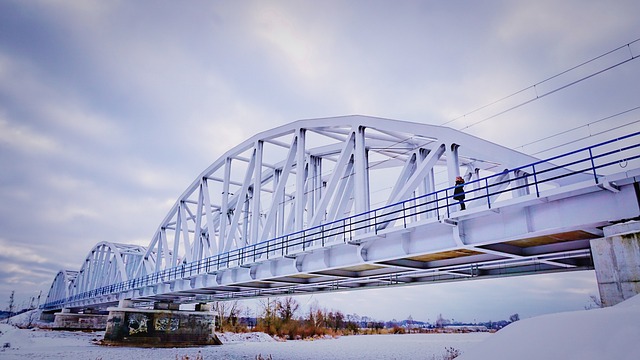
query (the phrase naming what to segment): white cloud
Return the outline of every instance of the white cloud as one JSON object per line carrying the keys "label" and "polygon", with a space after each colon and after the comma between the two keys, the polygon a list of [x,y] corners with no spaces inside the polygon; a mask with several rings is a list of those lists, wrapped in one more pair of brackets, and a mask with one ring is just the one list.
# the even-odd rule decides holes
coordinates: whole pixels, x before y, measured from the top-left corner
{"label": "white cloud", "polygon": [[[24,246],[26,244],[20,243],[11,242],[3,238],[0,238],[0,248],[2,248],[2,255],[5,257],[21,263],[45,263],[49,261],[45,254],[40,254],[33,250],[32,248]],[[19,267],[13,267],[11,271],[15,270],[17,271]]]}
{"label": "white cloud", "polygon": [[251,9],[255,18],[254,35],[266,41],[266,46],[276,53],[275,61],[285,61],[292,67],[300,78],[300,83],[312,84],[316,81],[322,81],[322,75],[326,74],[328,69],[326,68],[329,63],[326,54],[320,53],[318,49],[326,48],[329,37],[330,30],[325,28],[325,34],[318,34],[314,24],[306,22],[299,16],[301,14],[293,9],[277,3],[267,3],[263,2]]}
{"label": "white cloud", "polygon": [[70,132],[83,139],[88,139],[94,144],[101,144],[104,146],[108,145],[113,146],[115,141],[117,145],[124,137],[124,133],[113,119],[110,119],[100,114],[94,113],[75,104],[64,104],[50,102],[45,104],[42,111],[48,115],[49,119],[62,126],[65,130]]}
{"label": "white cloud", "polygon": [[75,221],[77,225],[81,225],[76,222],[82,222],[92,219],[98,219],[100,216],[99,210],[95,208],[94,204],[84,204],[84,206],[73,204],[75,205],[62,205],[55,207],[50,207],[43,215],[43,219],[53,224],[69,224],[70,222],[72,226]]}
{"label": "white cloud", "polygon": [[[48,153],[55,152],[59,154],[71,137],[90,142],[94,145],[119,143],[126,138],[116,121],[98,112],[89,105],[83,103],[82,94],[57,82],[56,77],[46,73],[47,69],[41,68],[31,59],[0,54],[0,90],[8,94],[8,101],[0,107],[0,140],[11,144],[17,148]],[[27,108],[18,108],[27,103],[31,105]]]}
{"label": "white cloud", "polygon": [[[584,50],[591,47],[593,43],[612,38],[619,34],[620,30],[625,30],[637,22],[637,18],[630,9],[633,5],[633,1],[604,2],[598,1],[565,1],[561,2],[550,0],[543,1],[514,3],[505,16],[504,20],[498,28],[498,36],[505,41],[522,44],[533,41],[542,41],[550,46],[547,51],[552,50],[555,55],[563,56],[565,60],[574,61],[576,49]],[[632,39],[619,39],[623,41]]]}
{"label": "white cloud", "polygon": [[60,152],[60,145],[52,138],[40,133],[36,130],[27,125],[17,125],[10,123],[2,113],[0,113],[0,142],[18,151],[29,154],[46,155]]}

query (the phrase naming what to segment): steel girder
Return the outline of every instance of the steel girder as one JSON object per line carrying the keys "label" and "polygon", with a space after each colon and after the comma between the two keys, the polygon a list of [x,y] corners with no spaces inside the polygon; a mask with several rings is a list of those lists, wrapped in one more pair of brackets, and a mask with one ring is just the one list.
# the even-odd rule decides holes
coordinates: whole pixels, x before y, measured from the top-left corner
{"label": "steel girder", "polygon": [[228,151],[198,176],[179,198],[162,222],[152,239],[136,276],[141,276],[199,260],[351,215],[366,212],[372,208],[395,203],[441,188],[451,186],[456,176],[463,175],[468,181],[538,160],[524,154],[449,128],[366,116],[338,117],[297,121],[256,135]]}
{"label": "steel girder", "polygon": [[[588,239],[601,236],[601,227],[620,219],[635,217],[639,211],[627,200],[639,168],[637,134],[598,147],[597,157],[590,148],[561,156],[565,165],[557,166],[449,128],[362,116],[348,116],[298,121],[256,135],[228,151],[195,178],[163,219],[148,247],[101,243],[92,250],[67,293],[66,305],[76,307],[111,304],[125,298],[140,301],[175,301],[182,302],[360,288],[514,274],[585,269],[590,267]],[[456,205],[451,201],[453,181],[458,174],[466,178],[467,213],[454,212]],[[555,214],[556,208],[569,205],[574,214],[570,223]],[[605,215],[584,211],[593,203],[610,207]],[[53,308],[64,292],[56,290],[46,303]],[[612,177],[618,161],[630,170]],[[57,277],[51,289],[60,287]]]}
{"label": "steel girder", "polygon": [[60,301],[66,299],[70,296],[70,290],[78,274],[78,271],[66,270],[60,270],[56,276],[52,284],[48,293],[46,302],[56,301]]}
{"label": "steel girder", "polygon": [[69,296],[73,296],[79,294],[101,287],[110,285],[129,280],[134,275],[137,268],[144,263],[143,256],[146,252],[146,248],[141,246],[106,242],[100,242],[92,249],[85,259],[81,268],[72,282],[69,292]]}

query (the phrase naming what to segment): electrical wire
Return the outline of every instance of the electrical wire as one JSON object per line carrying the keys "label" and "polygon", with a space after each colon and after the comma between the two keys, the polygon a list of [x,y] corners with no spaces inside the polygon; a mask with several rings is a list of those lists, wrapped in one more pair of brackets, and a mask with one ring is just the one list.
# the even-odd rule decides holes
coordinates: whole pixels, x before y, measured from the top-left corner
{"label": "electrical wire", "polygon": [[586,139],[590,137],[599,135],[616,130],[620,129],[627,126],[635,124],[640,122],[640,118],[630,123],[625,124],[599,132],[591,134],[587,136],[584,136],[580,138],[572,140],[572,141],[561,144],[536,152],[530,155],[535,155],[553,150],[573,143]]}
{"label": "electrical wire", "polygon": [[[563,131],[559,133],[536,140],[519,146],[516,148],[522,148],[556,137],[567,134],[580,128],[587,127],[603,121],[608,120],[627,113],[640,109],[640,106],[639,106],[605,117],[595,121]],[[606,131],[610,131],[614,129],[610,129]],[[541,152],[547,151],[546,149]]]}
{"label": "electrical wire", "polygon": [[[468,125],[458,130],[464,130],[499,116],[503,114],[521,107],[539,99],[555,93],[562,90],[622,65],[638,58],[631,50],[631,45],[640,41],[640,37],[626,44],[602,54],[545,79],[485,105],[475,109],[463,115],[440,124],[445,125],[508,99],[531,89],[536,90],[536,97],[520,103],[516,105]],[[537,94],[537,86],[545,83],[593,62],[624,48],[628,48],[630,57],[605,68],[563,85],[540,95]],[[591,123],[567,130],[561,133],[540,139],[520,146],[520,148],[570,132],[582,127],[589,126],[602,121],[636,110],[640,108],[640,106],[626,111],[597,120]],[[370,169],[396,159],[415,150],[409,149],[394,156],[388,156],[388,158],[368,168]],[[414,138],[412,136],[377,150],[393,149],[397,145],[405,143]],[[572,141],[543,150],[533,154],[533,155],[552,150],[559,147],[588,138],[584,137]],[[591,136],[602,134],[626,126],[637,123],[640,119],[631,123],[590,135]],[[322,178],[330,173],[326,172],[315,176]],[[353,172],[342,176],[343,180],[353,175]],[[305,195],[318,189],[306,189]],[[420,148],[432,141],[428,141],[415,148]],[[284,203],[292,201],[292,198],[283,202]],[[290,188],[294,186],[294,184],[286,186]]]}
{"label": "electrical wire", "polygon": [[638,58],[638,55],[634,55],[631,49],[631,45],[640,42],[640,37],[626,44],[602,54],[541,81],[503,97],[490,103],[475,109],[463,115],[440,124],[445,125],[460,119],[503,101],[531,89],[537,90],[537,87],[542,84],[593,62],[622,49],[628,48],[630,57],[603,69],[599,70],[581,78],[542,94],[538,95],[536,90],[536,97],[528,100],[504,110],[459,129],[464,130],[499,116],[505,113],[516,109],[537,100],[562,90],[586,80],[617,67]]}

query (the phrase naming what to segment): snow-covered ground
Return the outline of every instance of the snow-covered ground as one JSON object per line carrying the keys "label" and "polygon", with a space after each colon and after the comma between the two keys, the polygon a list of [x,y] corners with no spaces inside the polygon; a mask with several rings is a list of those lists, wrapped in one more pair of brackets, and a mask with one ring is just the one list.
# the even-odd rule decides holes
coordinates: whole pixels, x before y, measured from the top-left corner
{"label": "snow-covered ground", "polygon": [[436,359],[445,352],[445,347],[452,347],[464,351],[491,335],[487,333],[451,334],[372,335],[352,336],[311,341],[276,341],[267,335],[261,333],[239,334],[219,334],[225,345],[188,348],[158,348],[154,349],[142,348],[106,347],[93,343],[103,337],[103,332],[90,333],[42,330],[28,330],[18,329],[9,325],[0,324],[0,344],[9,343],[10,347],[0,349],[0,360],[47,359],[130,360],[134,358],[144,358],[156,360],[172,360],[181,359],[186,356],[194,360],[199,353],[203,359],[222,359],[226,360],[255,359],[258,355],[275,360],[286,359],[305,359],[314,360],[337,359],[359,360],[364,359],[420,359],[431,360],[433,355],[437,355]]}
{"label": "snow-covered ground", "polygon": [[[94,344],[103,337],[103,332],[73,332],[36,329],[20,329],[8,324],[0,324],[0,359],[104,359],[127,360],[137,357],[151,358],[155,360],[170,359],[182,359],[185,355],[194,360],[199,353],[205,359],[255,359],[259,354],[265,357],[271,355],[273,359],[427,359],[439,359],[447,346],[461,350],[460,360],[501,359],[560,359],[600,360],[605,359],[628,360],[640,359],[640,295],[618,305],[608,308],[553,314],[519,321],[508,326],[497,333],[383,335],[351,336],[313,341],[295,341],[279,342],[263,333],[236,334],[228,333],[218,334],[225,345],[203,347],[158,349],[107,347]],[[25,314],[11,320],[19,324],[28,322],[29,314]]]}
{"label": "snow-covered ground", "polygon": [[607,308],[552,314],[519,321],[509,325],[483,342],[463,353],[457,360],[473,360],[486,359],[499,360],[558,359],[603,360],[607,359],[624,360],[640,360],[640,294],[632,298],[615,306]]}

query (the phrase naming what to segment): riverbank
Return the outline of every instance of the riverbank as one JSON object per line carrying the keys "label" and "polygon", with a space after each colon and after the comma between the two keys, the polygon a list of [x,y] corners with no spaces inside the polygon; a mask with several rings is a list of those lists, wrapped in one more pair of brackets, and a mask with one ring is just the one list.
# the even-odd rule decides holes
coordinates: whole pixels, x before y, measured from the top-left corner
{"label": "riverbank", "polygon": [[[224,359],[229,360],[254,359],[261,354],[263,358],[320,360],[329,359],[355,360],[360,359],[415,359],[436,360],[441,359],[447,348],[453,348],[461,352],[460,360],[479,360],[483,359],[506,360],[511,359],[530,360],[547,359],[566,360],[570,359],[591,360],[611,359],[624,360],[635,360],[640,352],[640,299],[640,295],[612,307],[598,309],[552,314],[518,321],[495,333],[421,334],[354,335],[335,338],[323,338],[318,341],[278,341],[263,333],[250,333],[242,334],[224,333],[218,335],[225,345],[188,348],[154,349],[106,347],[96,344],[105,332],[82,332],[54,331],[43,329],[22,329],[6,324],[0,324],[0,358],[4,360],[25,359],[90,359],[129,360],[136,357],[151,358],[155,360],[195,359],[199,356],[203,359]],[[18,318],[13,322],[23,321]]]}
{"label": "riverbank", "polygon": [[33,329],[21,329],[5,324],[0,324],[0,344],[10,344],[0,350],[0,357],[4,360],[33,359],[90,359],[128,360],[139,357],[159,360],[194,359],[199,355],[204,359],[224,359],[228,360],[255,359],[259,354],[266,358],[270,355],[273,360],[282,359],[303,359],[316,360],[333,359],[356,360],[369,358],[379,360],[390,359],[439,359],[448,346],[464,352],[492,335],[487,333],[453,334],[358,335],[330,338],[314,341],[276,341],[268,335],[261,333],[233,334],[220,334],[225,345],[187,348],[153,349],[108,347],[97,345],[97,341],[102,338],[103,332],[76,332]]}

